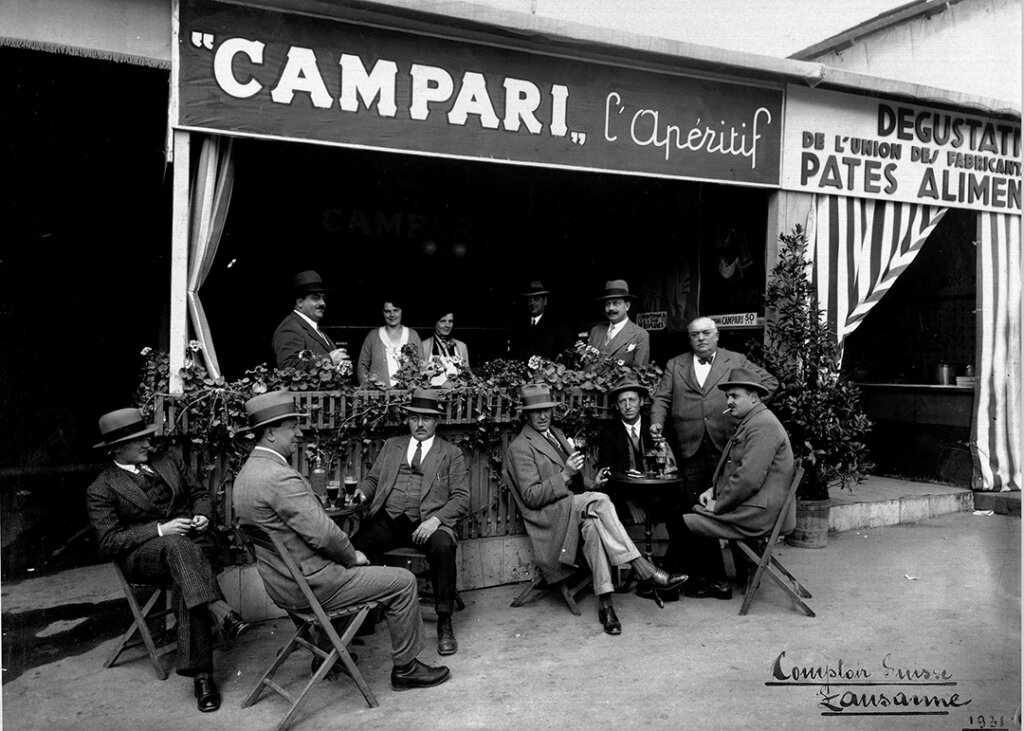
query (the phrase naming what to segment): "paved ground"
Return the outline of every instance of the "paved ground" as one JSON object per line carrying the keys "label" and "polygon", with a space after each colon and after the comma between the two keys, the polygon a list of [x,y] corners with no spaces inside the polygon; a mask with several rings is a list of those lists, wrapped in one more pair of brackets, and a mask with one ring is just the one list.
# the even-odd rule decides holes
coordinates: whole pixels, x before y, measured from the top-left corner
{"label": "paved ground", "polygon": [[[1018,728],[1021,680],[1020,519],[959,513],[912,524],[833,534],[825,550],[779,547],[780,558],[812,590],[816,619],[797,613],[775,585],[764,584],[749,616],[737,617],[740,601],[684,600],[661,609],[631,594],[615,599],[625,628],[622,637],[604,636],[596,620],[596,600],[588,595],[582,601],[584,617],[575,618],[551,595],[514,610],[507,605],[519,588],[510,586],[465,593],[468,608],[456,617],[461,650],[449,660],[454,679],[437,689],[398,693],[389,690],[386,633],[382,627],[359,651],[362,669],[381,705],[369,710],[349,680],[318,687],[296,728],[422,728],[537,729],[614,728],[903,729]],[[144,659],[104,671],[101,666],[123,602],[108,601],[83,571],[4,587],[4,648],[3,723],[7,729],[273,729],[285,708],[275,695],[244,711],[238,705],[282,641],[283,622],[264,623],[216,660],[225,703],[219,713],[197,714],[189,682],[176,676],[158,682]],[[808,673],[836,671],[864,685],[792,682],[797,667]],[[903,692],[908,699],[938,698],[942,705],[901,706]],[[287,666],[298,680],[309,672],[305,657]],[[853,715],[866,712],[939,712],[945,715]],[[940,685],[894,685],[901,668],[906,679]],[[57,585],[64,585],[59,606],[47,601]],[[438,662],[432,649],[422,659]],[[850,703],[874,700],[867,708]],[[67,586],[78,579],[78,593]]]}

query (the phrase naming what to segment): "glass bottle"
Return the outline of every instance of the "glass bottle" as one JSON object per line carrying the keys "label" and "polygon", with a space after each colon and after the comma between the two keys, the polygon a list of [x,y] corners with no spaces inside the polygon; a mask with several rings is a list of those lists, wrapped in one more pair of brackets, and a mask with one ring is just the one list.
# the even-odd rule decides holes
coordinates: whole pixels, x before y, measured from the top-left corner
{"label": "glass bottle", "polygon": [[326,487],[327,483],[327,476],[320,457],[318,456],[315,461],[315,465],[310,474],[309,482],[314,493],[322,503],[326,503],[327,493]]}

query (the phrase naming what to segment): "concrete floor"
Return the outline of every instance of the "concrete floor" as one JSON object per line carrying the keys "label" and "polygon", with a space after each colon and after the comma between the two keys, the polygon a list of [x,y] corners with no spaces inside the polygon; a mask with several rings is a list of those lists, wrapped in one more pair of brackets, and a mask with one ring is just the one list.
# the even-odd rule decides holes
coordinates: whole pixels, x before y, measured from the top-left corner
{"label": "concrete floor", "polygon": [[[383,626],[358,650],[362,670],[381,704],[370,710],[349,680],[320,684],[299,718],[297,729],[517,728],[904,729],[1017,728],[1021,692],[1020,519],[957,513],[912,524],[835,533],[824,550],[778,547],[779,558],[812,591],[816,618],[802,616],[775,585],[765,581],[748,617],[737,617],[741,600],[683,600],[661,608],[632,594],[615,597],[624,632],[618,638],[603,634],[596,620],[596,600],[589,594],[582,599],[583,617],[576,618],[550,594],[516,610],[508,607],[518,585],[466,592],[467,608],[455,617],[460,652],[447,660],[454,678],[439,688],[402,693],[390,691],[386,631]],[[75,598],[67,583],[85,572],[4,586],[4,666],[23,651],[26,669],[3,685],[3,723],[8,729],[273,729],[286,710],[283,700],[272,694],[245,711],[238,706],[282,642],[287,622],[264,622],[215,661],[225,702],[216,714],[198,714],[187,679],[156,680],[146,659],[102,670],[111,641],[99,641],[96,628],[36,666],[31,656],[41,639],[20,651],[10,629],[19,609],[52,605],[55,584],[65,584],[60,602]],[[957,700],[962,706],[942,708],[946,715],[854,716],[848,693],[892,697],[899,692]],[[773,667],[782,652],[781,673],[788,678],[794,667],[843,669],[874,685],[773,684]],[[896,686],[889,666],[937,675],[945,685]],[[78,596],[93,596],[101,616],[116,615],[124,601],[109,601],[93,582],[82,584]],[[51,640],[82,631],[82,620],[61,619],[37,633]],[[285,666],[296,680],[308,678],[308,659],[303,657]],[[842,718],[822,715],[825,703],[844,708]],[[867,709],[877,712],[936,710],[890,706]],[[440,661],[431,647],[420,658],[433,663]]]}

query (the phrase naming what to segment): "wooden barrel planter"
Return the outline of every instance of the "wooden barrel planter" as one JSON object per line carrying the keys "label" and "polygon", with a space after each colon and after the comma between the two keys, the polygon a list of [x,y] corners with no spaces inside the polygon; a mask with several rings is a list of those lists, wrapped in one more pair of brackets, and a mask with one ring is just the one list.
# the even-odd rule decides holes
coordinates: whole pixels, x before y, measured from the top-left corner
{"label": "wooden barrel planter", "polygon": [[809,548],[822,548],[826,546],[828,541],[829,518],[830,512],[830,500],[796,500],[796,527],[787,539],[788,544],[798,547]]}

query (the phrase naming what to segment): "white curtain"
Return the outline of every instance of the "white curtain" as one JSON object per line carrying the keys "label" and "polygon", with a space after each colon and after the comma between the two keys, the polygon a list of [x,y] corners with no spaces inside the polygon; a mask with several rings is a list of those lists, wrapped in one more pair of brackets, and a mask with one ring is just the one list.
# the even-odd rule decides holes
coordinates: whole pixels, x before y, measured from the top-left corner
{"label": "white curtain", "polygon": [[207,371],[212,378],[219,378],[221,374],[207,318],[198,293],[212,267],[223,230],[230,202],[234,179],[232,139],[219,136],[206,136],[203,141],[192,189],[187,288],[188,309],[195,338],[199,343]]}
{"label": "white curtain", "polygon": [[820,307],[824,310],[840,345],[859,325],[867,314],[913,261],[926,239],[948,209],[924,205],[818,194],[808,221],[809,250],[814,262],[813,275]]}

